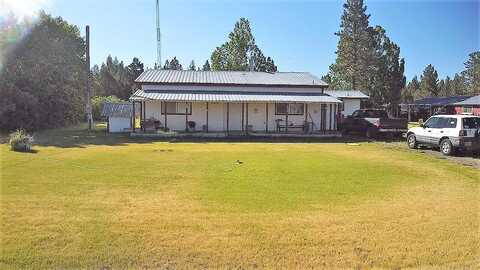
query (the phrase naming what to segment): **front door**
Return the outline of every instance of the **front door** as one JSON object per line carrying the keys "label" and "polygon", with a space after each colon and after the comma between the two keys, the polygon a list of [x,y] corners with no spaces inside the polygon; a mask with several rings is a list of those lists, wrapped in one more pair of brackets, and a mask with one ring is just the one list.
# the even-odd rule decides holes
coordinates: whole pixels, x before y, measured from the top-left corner
{"label": "front door", "polygon": [[224,126],[224,103],[209,103],[208,106],[208,128],[209,132],[221,132],[225,131]]}

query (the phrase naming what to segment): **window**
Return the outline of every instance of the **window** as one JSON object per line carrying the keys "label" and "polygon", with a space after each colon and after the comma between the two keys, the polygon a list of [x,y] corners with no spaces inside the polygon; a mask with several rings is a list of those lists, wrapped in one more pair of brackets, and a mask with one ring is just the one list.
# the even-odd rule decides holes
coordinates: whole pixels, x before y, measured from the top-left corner
{"label": "window", "polygon": [[440,119],[439,117],[433,117],[429,118],[425,123],[424,126],[428,128],[436,128]]}
{"label": "window", "polygon": [[192,105],[191,103],[181,102],[165,102],[164,105],[165,103],[165,108],[164,108],[162,108],[162,114],[166,113],[165,112],[165,109],[166,107],[167,114],[180,115],[185,115],[187,110],[187,114],[191,115],[192,111]]}
{"label": "window", "polygon": [[453,118],[439,118],[437,125],[437,128],[456,128],[457,123],[457,119]]}
{"label": "window", "polygon": [[303,115],[304,113],[304,104],[302,103],[276,103],[275,108],[275,114],[278,115],[285,115],[288,111],[288,115]]}
{"label": "window", "polygon": [[463,118],[462,120],[463,128],[466,129],[480,129],[480,118],[478,117],[469,117],[467,118]]}
{"label": "window", "polygon": [[473,114],[473,107],[464,107],[463,109],[463,113],[466,114]]}

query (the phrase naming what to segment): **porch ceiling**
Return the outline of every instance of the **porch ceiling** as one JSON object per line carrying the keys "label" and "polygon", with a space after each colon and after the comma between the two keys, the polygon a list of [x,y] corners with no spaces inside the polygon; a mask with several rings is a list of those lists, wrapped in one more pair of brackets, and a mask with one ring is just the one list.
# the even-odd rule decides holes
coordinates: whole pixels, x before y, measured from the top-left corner
{"label": "porch ceiling", "polygon": [[341,103],[341,101],[333,97],[323,94],[299,93],[279,93],[247,92],[243,93],[235,92],[206,92],[208,91],[194,93],[190,92],[181,93],[180,91],[174,91],[170,92],[166,91],[149,91],[137,90],[130,98],[131,101],[155,100],[168,101],[193,102],[195,101],[202,102],[287,102],[310,103]]}

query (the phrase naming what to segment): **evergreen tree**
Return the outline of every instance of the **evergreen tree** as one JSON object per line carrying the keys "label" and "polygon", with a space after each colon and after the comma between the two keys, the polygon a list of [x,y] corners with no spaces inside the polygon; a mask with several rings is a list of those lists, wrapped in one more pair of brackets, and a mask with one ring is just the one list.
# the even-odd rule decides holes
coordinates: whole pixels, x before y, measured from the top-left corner
{"label": "evergreen tree", "polygon": [[168,59],[166,60],[165,61],[164,65],[162,69],[170,69],[169,66],[170,68],[170,63]]}
{"label": "evergreen tree", "polygon": [[167,59],[165,62],[163,69],[170,70],[183,70],[183,68],[182,66],[176,57],[175,57],[170,61]]}
{"label": "evergreen tree", "polygon": [[439,86],[438,73],[435,69],[430,63],[425,69],[420,79],[421,90],[422,94],[424,97],[433,96],[439,96],[440,92],[439,91]]}
{"label": "evergreen tree", "polygon": [[211,56],[211,66],[212,70],[232,70],[245,71],[250,70],[268,72],[275,72],[277,69],[272,58],[264,56],[260,49],[256,46],[254,38],[252,34],[249,21],[242,17],[235,25],[234,30],[229,35],[229,40],[225,43],[215,49]]}
{"label": "evergreen tree", "polygon": [[196,68],[194,60],[193,59],[190,63],[189,68],[188,66],[188,70],[192,71],[196,71]]}
{"label": "evergreen tree", "polygon": [[469,55],[469,59],[464,63],[465,67],[465,70],[460,74],[464,77],[466,86],[467,86],[467,91],[465,91],[469,94],[476,95],[480,94],[480,51],[477,51],[470,54]]}
{"label": "evergreen tree", "polygon": [[468,94],[468,85],[466,80],[465,77],[460,74],[456,73],[454,76],[454,78],[452,81],[452,94],[455,95],[464,95]]}
{"label": "evergreen tree", "polygon": [[336,52],[337,56],[336,62],[330,66],[330,72],[332,76],[332,83],[336,84],[332,87],[339,88],[346,86],[351,89],[361,89],[365,90],[369,89],[370,79],[372,71],[374,44],[372,38],[373,29],[369,25],[369,17],[371,16],[366,14],[366,7],[362,0],[348,0],[344,5],[344,11],[341,18],[340,31],[334,34],[340,37]]}
{"label": "evergreen tree", "polygon": [[211,69],[210,64],[208,60],[206,60],[206,61],[202,68],[203,71],[210,71]]}
{"label": "evergreen tree", "polygon": [[414,76],[410,82],[408,84],[404,92],[403,99],[404,102],[408,102],[410,103],[417,99],[419,99],[418,98],[420,94],[420,83],[417,78],[417,76]]}
{"label": "evergreen tree", "polygon": [[127,70],[129,74],[130,79],[132,82],[144,72],[144,64],[136,57],[135,56],[132,60],[132,63],[127,66]]}

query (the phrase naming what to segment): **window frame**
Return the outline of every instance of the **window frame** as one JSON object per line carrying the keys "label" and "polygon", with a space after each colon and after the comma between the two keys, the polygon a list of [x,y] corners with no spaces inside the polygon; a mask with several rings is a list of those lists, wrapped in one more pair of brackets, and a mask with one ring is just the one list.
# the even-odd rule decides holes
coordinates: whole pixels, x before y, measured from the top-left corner
{"label": "window frame", "polygon": [[[167,103],[174,103],[176,108],[176,113],[171,113],[167,111],[167,115],[192,115],[192,102],[163,102],[161,111],[161,115],[165,115],[165,113],[167,109]],[[188,112],[187,114],[184,112],[178,112],[178,104],[180,103],[187,104],[188,108]]]}
{"label": "window frame", "polygon": [[[275,115],[305,115],[305,104],[303,103],[288,103],[282,102],[280,103],[275,103]],[[300,113],[294,113],[290,112],[290,107],[291,105],[302,106],[302,112]],[[281,104],[286,104],[286,113],[279,113],[278,110],[278,105],[280,105]]]}

